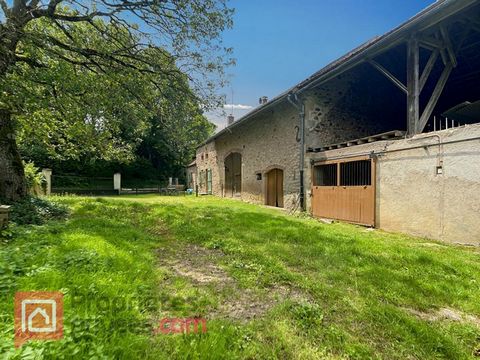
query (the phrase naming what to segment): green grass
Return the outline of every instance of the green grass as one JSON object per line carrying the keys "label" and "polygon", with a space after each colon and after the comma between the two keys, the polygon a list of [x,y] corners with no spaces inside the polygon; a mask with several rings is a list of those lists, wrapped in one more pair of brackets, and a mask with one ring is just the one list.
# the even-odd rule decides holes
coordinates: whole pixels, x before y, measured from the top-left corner
{"label": "green grass", "polygon": [[[146,195],[97,199],[76,197],[57,198],[72,208],[72,216],[65,222],[51,222],[45,225],[19,227],[16,239],[0,244],[0,353],[9,358],[63,358],[227,359],[310,358],[347,359],[470,359],[480,347],[480,327],[473,321],[421,317],[412,312],[434,314],[445,307],[480,319],[480,254],[478,249],[455,246],[338,223],[324,224],[312,219],[286,216],[283,212],[233,201],[204,197],[164,197]],[[13,298],[15,291],[60,290],[65,293],[65,338],[60,341],[28,343],[18,350],[13,349]],[[224,270],[233,281],[222,288],[196,282],[173,271],[162,259],[182,258],[182,249],[193,245],[223,256],[212,256],[208,261]],[[222,305],[248,293],[271,303],[271,294],[279,288],[289,288],[301,297],[282,297],[255,318],[248,321],[213,315]],[[152,335],[152,329],[158,319],[166,315],[180,317],[204,316],[209,320],[207,334],[173,335]]]}

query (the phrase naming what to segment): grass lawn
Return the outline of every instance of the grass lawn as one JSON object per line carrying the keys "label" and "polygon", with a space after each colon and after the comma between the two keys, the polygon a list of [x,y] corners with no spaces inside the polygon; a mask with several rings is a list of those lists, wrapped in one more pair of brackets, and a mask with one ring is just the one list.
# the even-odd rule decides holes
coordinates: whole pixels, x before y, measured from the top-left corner
{"label": "grass lawn", "polygon": [[[478,249],[455,246],[338,223],[325,224],[309,218],[291,217],[278,210],[255,206],[236,201],[204,197],[163,197],[146,195],[141,196],[106,198],[61,197],[57,199],[70,206],[72,213],[67,221],[17,228],[17,238],[0,243],[0,357],[16,359],[40,358],[211,359],[313,359],[473,359],[480,355],[480,253]],[[61,341],[29,342],[16,351],[13,346],[13,300],[15,291],[58,290],[65,294],[65,334]],[[207,319],[207,332],[195,334],[153,334],[153,329],[166,317],[202,317]]]}

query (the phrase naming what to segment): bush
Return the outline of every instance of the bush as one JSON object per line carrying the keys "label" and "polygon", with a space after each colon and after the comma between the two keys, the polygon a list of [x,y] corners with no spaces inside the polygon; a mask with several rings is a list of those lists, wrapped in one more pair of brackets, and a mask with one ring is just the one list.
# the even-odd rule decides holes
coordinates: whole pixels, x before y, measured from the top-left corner
{"label": "bush", "polygon": [[48,220],[59,219],[63,219],[67,217],[69,212],[67,207],[61,204],[45,199],[32,196],[28,196],[23,199],[11,204],[12,206],[10,213],[10,220],[19,225],[33,224],[40,225],[44,223]]}
{"label": "bush", "polygon": [[29,193],[31,194],[38,195],[40,193],[45,191],[46,181],[44,176],[35,165],[31,162],[24,162],[24,168],[26,185]]}

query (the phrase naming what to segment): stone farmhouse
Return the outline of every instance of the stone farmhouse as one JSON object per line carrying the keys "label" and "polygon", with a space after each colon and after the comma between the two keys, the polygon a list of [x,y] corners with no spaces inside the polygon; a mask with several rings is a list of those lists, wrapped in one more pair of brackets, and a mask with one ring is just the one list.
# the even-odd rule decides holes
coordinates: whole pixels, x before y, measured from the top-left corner
{"label": "stone farmhouse", "polygon": [[200,192],[299,211],[306,211],[317,217],[335,219],[452,242],[480,244],[480,0],[440,0],[393,30],[362,45],[270,101],[264,101],[255,109],[216,134],[198,147],[195,162],[189,168],[190,183],[198,185]]}

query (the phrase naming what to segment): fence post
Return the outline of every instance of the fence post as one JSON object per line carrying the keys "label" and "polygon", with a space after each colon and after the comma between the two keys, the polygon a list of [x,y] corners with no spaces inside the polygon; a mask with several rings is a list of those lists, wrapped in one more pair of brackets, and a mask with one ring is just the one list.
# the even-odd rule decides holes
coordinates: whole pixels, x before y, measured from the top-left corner
{"label": "fence post", "polygon": [[198,197],[199,190],[198,189],[198,184],[195,185],[196,197]]}
{"label": "fence post", "polygon": [[114,182],[114,190],[117,190],[119,195],[121,191],[121,173],[115,173],[114,176],[113,180]]}
{"label": "fence post", "polygon": [[45,196],[46,195],[51,195],[52,181],[51,176],[52,178],[52,170],[47,168],[43,169],[42,168],[42,173],[45,178],[46,182]]}

